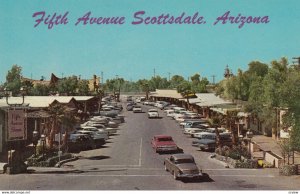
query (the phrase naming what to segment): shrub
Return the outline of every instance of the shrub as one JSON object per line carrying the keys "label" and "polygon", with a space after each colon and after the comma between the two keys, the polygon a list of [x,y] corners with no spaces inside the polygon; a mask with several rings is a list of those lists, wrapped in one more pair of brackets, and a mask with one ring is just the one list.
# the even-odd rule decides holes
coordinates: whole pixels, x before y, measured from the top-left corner
{"label": "shrub", "polygon": [[[51,154],[49,153],[46,159],[47,160],[43,160],[43,156],[41,155],[35,157],[34,155],[27,159],[28,163],[28,166],[46,167],[54,167],[59,160],[59,156],[58,158],[57,153],[53,153]],[[72,154],[68,153],[64,153],[60,158],[60,160],[64,160],[67,159],[72,158]]]}
{"label": "shrub", "polygon": [[229,150],[230,152],[230,147],[226,146],[224,146],[220,148],[216,148],[215,152],[220,155],[224,156],[228,156]]}
{"label": "shrub", "polygon": [[257,160],[249,159],[247,159],[243,161],[237,161],[235,168],[256,168],[258,167]]}
{"label": "shrub", "polygon": [[282,175],[287,176],[296,175],[297,173],[297,166],[295,165],[284,165],[280,167],[279,170],[279,174]]}

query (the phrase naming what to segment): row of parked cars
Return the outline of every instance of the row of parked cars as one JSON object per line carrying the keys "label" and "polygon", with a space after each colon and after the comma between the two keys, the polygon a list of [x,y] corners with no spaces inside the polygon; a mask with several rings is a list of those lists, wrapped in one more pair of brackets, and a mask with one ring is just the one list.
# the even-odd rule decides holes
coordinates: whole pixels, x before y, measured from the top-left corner
{"label": "row of parked cars", "polygon": [[[152,102],[154,106],[159,107],[163,105],[163,109],[165,116],[170,118],[174,120],[179,124],[182,131],[186,136],[194,138],[193,143],[192,141],[192,146],[199,148],[199,150],[214,151],[216,147],[216,128],[210,127],[209,121],[199,114],[185,109],[174,104],[170,104],[166,102],[162,101],[158,101],[156,102]],[[219,143],[222,145],[231,146],[232,142],[231,133],[224,128],[218,127],[218,129],[220,136]],[[144,101],[144,105],[146,103],[148,101]]]}
{"label": "row of parked cars", "polygon": [[68,147],[69,152],[78,152],[83,150],[99,148],[100,146],[104,145],[111,135],[115,134],[120,129],[120,125],[125,122],[124,116],[120,115],[122,109],[122,105],[115,102],[107,102],[98,113],[94,113],[88,120],[75,127],[75,129],[69,134]]}

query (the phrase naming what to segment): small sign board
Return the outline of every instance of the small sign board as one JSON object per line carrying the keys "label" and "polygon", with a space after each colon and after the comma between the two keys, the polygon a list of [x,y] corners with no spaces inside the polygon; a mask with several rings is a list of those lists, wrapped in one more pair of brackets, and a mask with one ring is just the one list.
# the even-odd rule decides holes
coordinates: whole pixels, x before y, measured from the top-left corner
{"label": "small sign board", "polygon": [[10,108],[12,109],[8,109],[7,124],[7,141],[26,140],[27,138],[27,127],[26,110],[24,109],[18,109]]}

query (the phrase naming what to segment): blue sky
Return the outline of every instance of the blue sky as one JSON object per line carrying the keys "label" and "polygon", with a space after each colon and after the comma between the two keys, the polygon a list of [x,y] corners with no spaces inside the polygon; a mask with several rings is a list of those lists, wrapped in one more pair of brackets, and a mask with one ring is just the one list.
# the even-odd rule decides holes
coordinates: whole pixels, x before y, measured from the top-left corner
{"label": "blue sky", "polygon": [[[246,70],[249,62],[256,60],[268,63],[275,59],[287,57],[291,63],[293,57],[300,56],[300,38],[299,34],[300,22],[300,1],[296,0],[197,0],[83,0],[54,0],[50,1],[36,0],[26,0],[22,1],[0,1],[0,82],[4,82],[7,72],[13,64],[17,64],[23,68],[23,76],[39,80],[44,75],[48,80],[51,73],[61,76],[79,75],[83,78],[92,78],[93,73],[99,76],[103,70],[104,80],[118,76],[130,80],[137,80],[143,78],[152,78],[154,67],[157,75],[168,78],[168,72],[172,75],[178,74],[187,77],[197,73],[212,81],[212,75],[216,75],[217,82],[223,78],[224,69],[227,63],[234,73],[239,69]],[[132,25],[134,13],[142,10],[146,12],[145,16],[157,16],[167,13],[176,17],[184,12],[188,15],[193,15],[197,12],[205,18],[206,25]],[[246,16],[268,16],[270,21],[268,24],[245,24],[241,29],[235,24],[221,24],[213,25],[217,17],[221,16],[228,11],[234,16],[240,14]],[[63,14],[68,11],[68,24],[55,26],[50,30],[42,23],[34,29],[35,19],[31,16],[37,11],[44,11],[48,14]],[[102,17],[125,16],[125,25],[81,25],[75,26],[76,20],[91,10],[92,17]]]}

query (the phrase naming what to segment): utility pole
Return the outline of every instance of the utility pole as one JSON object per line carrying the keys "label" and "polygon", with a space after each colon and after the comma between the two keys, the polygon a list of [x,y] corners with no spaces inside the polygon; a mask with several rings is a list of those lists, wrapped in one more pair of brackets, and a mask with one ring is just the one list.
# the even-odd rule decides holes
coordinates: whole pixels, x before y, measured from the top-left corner
{"label": "utility pole", "polygon": [[105,84],[103,82],[103,71],[101,71],[101,84]]}
{"label": "utility pole", "polygon": [[168,77],[170,82],[170,74],[172,73],[168,72]]}
{"label": "utility pole", "polygon": [[213,82],[212,82],[214,86],[215,84],[215,77],[217,76],[213,75],[211,77],[213,78]]}
{"label": "utility pole", "polygon": [[156,77],[155,72],[155,67],[154,70],[154,79]]}

